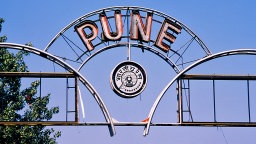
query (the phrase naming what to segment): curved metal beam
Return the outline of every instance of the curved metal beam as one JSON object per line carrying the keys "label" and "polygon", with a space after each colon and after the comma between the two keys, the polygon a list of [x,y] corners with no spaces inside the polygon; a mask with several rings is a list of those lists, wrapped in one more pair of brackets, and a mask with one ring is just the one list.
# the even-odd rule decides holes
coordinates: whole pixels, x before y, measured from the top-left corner
{"label": "curved metal beam", "polygon": [[68,64],[63,61],[57,57],[47,52],[40,50],[36,48],[25,45],[16,44],[12,43],[0,43],[0,48],[9,48],[14,49],[27,51],[35,54],[51,61],[59,65],[70,72],[74,73],[84,85],[90,92],[93,96],[97,102],[103,113],[106,120],[109,125],[110,135],[112,136],[116,133],[112,119],[106,107],[98,93],[88,81],[77,71]]}
{"label": "curved metal beam", "polygon": [[156,109],[159,103],[166,92],[169,88],[180,76],[184,74],[188,71],[197,66],[208,61],[221,57],[223,57],[233,55],[256,55],[256,49],[239,49],[235,50],[231,50],[218,53],[211,55],[208,56],[197,61],[189,66],[183,70],[172,79],[166,86],[158,96],[155,101],[150,111],[148,116],[148,120],[147,124],[144,129],[143,135],[148,135],[151,122]]}
{"label": "curved metal beam", "polygon": [[161,58],[165,61],[173,68],[176,73],[179,73],[180,71],[178,67],[177,67],[175,63],[172,62],[170,58],[164,55],[159,51],[150,47],[151,46],[146,46],[141,44],[124,42],[122,43],[118,43],[111,45],[105,47],[97,51],[89,57],[84,61],[83,62],[80,66],[77,71],[80,71],[83,66],[91,59],[95,56],[99,54],[104,51],[114,48],[119,47],[126,46],[130,45],[138,48],[143,48],[144,50],[144,48],[150,52],[154,53],[155,54]]}

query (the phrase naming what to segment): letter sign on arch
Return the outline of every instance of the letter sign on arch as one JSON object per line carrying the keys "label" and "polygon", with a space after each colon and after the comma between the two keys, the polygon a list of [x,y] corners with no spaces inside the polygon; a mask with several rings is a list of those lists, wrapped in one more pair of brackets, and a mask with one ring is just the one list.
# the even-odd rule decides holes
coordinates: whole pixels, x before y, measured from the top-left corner
{"label": "letter sign on arch", "polygon": [[[189,93],[189,83],[184,81],[197,79],[204,80],[230,80],[234,79],[245,80],[254,80],[256,77],[250,76],[241,76],[219,75],[214,77],[211,75],[189,75],[187,72],[198,65],[213,59],[230,55],[243,54],[248,54],[255,55],[256,52],[252,50],[230,51],[221,53],[214,55],[197,35],[184,24],[171,16],[153,9],[138,7],[121,6],[100,9],[84,15],[71,22],[58,33],[38,55],[46,57],[52,57],[58,60],[58,63],[67,66],[77,75],[80,83],[76,83],[75,97],[76,105],[81,105],[83,111],[87,101],[82,101],[82,98],[92,97],[96,102],[96,106],[104,117],[99,121],[89,121],[91,118],[85,118],[83,122],[78,119],[78,110],[76,110],[75,118],[75,122],[71,123],[51,123],[51,125],[61,125],[99,126],[103,125],[108,126],[111,137],[115,134],[115,126],[141,126],[145,127],[143,135],[147,135],[151,126],[213,126],[246,126],[244,125],[256,126],[256,123],[251,121],[242,123],[217,122],[216,108],[214,106],[214,120],[207,122],[194,122],[191,113],[191,109],[185,110],[183,93]],[[154,116],[158,114],[159,117],[165,114],[160,113],[162,109],[157,110],[160,103],[164,96],[175,100],[176,107],[170,115],[179,119],[175,122],[167,119],[159,119],[154,123]],[[189,112],[188,117],[190,121],[185,121],[184,114]],[[85,111],[94,113],[96,109],[89,109]],[[166,111],[169,111],[169,106],[173,104],[167,103]],[[43,122],[32,124],[50,125]],[[30,51],[31,47],[25,47],[24,49]],[[80,91],[83,87],[87,90]],[[23,46],[15,46],[21,49]],[[5,47],[1,43],[0,47]],[[89,95],[85,92],[89,91]]]}
{"label": "letter sign on arch", "polygon": [[[146,115],[150,115],[150,109],[153,103],[147,104],[148,109],[143,111],[143,115],[135,115],[138,117],[133,120],[120,120],[124,118],[108,110],[119,108],[118,103],[122,103],[123,99],[127,99],[127,103],[131,103],[136,99],[145,99],[150,98],[153,102],[160,93],[150,93],[151,90],[157,89],[162,90],[157,87],[156,83],[162,80],[152,81],[157,75],[147,74],[153,70],[145,67],[144,68],[145,61],[162,61],[167,69],[173,74],[168,78],[163,79],[171,79],[182,71],[185,67],[190,65],[192,62],[204,57],[211,55],[210,51],[200,38],[191,30],[178,20],[168,15],[152,9],[137,7],[111,7],[102,9],[84,15],[75,20],[62,29],[49,43],[44,50],[60,57],[75,68],[85,77],[91,79],[91,84],[96,90],[105,88],[103,92],[99,91],[97,96],[104,101],[104,105],[107,109],[112,118],[106,121],[112,121],[115,126],[122,125],[130,125],[147,126],[151,118]],[[158,65],[151,65],[156,67],[155,69],[159,69],[159,74],[166,72]],[[90,78],[88,73],[95,73],[96,77]],[[147,54],[153,55],[154,59],[148,58]],[[105,57],[100,57],[106,53],[110,54]],[[193,52],[193,55],[189,55],[188,51]],[[139,56],[143,61],[137,60]],[[105,65],[111,65],[111,67],[105,67]],[[120,106],[125,107],[126,103]],[[105,102],[110,100],[112,103]],[[123,51],[120,53],[115,51]],[[136,111],[140,111],[139,107]]]}

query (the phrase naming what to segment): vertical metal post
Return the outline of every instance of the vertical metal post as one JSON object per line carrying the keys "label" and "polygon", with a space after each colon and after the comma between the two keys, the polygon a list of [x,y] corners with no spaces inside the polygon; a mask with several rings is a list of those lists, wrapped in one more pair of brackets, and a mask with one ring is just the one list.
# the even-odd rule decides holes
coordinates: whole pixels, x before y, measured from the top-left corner
{"label": "vertical metal post", "polygon": [[78,99],[79,101],[78,94],[79,94],[78,89],[78,79],[79,78],[75,77],[75,122],[78,122],[79,121],[78,112]]}
{"label": "vertical metal post", "polygon": [[178,79],[178,93],[177,97],[178,105],[178,122],[181,124],[183,121],[183,107],[182,92],[182,80],[180,79]]}
{"label": "vertical metal post", "polygon": [[250,90],[249,86],[250,88],[249,81],[248,79],[247,82],[247,89],[248,103],[248,112],[249,122],[251,122],[251,118],[250,105]]}
{"label": "vertical metal post", "polygon": [[68,78],[66,78],[66,121],[68,121],[68,86],[69,88]]}
{"label": "vertical metal post", "polygon": [[[41,78],[40,76],[40,80],[38,81],[40,81],[39,86],[40,84],[39,89],[40,92],[39,93],[40,104],[39,105],[41,110],[42,106],[42,103],[41,105],[42,101],[41,102],[42,98],[42,89]],[[41,122],[41,118],[40,116],[40,120]]]}
{"label": "vertical metal post", "polygon": [[128,55],[127,60],[130,61],[131,59],[131,52],[130,43],[128,43]]}
{"label": "vertical metal post", "polygon": [[[130,61],[131,59],[131,52],[130,43],[130,39],[131,38],[127,37],[128,47],[128,55],[127,60]],[[129,16],[127,16],[127,23],[126,21],[127,27],[127,35],[129,36],[130,31],[129,28],[129,23],[130,25],[129,20]],[[127,10],[127,12],[128,12],[128,11]]]}
{"label": "vertical metal post", "polygon": [[40,79],[40,99],[42,95],[42,89],[41,80],[41,76]]}
{"label": "vertical metal post", "polygon": [[193,123],[193,117],[192,116],[190,104],[191,104],[190,91],[190,82],[188,78],[188,107],[189,115]]}
{"label": "vertical metal post", "polygon": [[215,90],[215,80],[213,80],[213,100],[214,104],[213,102],[214,106],[214,122],[216,122],[216,103]]}

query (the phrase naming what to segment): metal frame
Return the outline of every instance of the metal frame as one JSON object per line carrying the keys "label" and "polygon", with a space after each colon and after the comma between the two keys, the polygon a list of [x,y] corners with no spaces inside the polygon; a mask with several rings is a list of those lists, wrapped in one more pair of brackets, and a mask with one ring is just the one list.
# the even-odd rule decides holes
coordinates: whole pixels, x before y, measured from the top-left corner
{"label": "metal frame", "polygon": [[[9,77],[13,76],[24,77],[67,78],[75,78],[75,91],[76,99],[75,97],[76,104],[75,109],[76,113],[74,122],[57,121],[47,122],[0,122],[0,125],[43,125],[47,126],[58,125],[65,126],[63,125],[78,126],[76,125],[85,126],[108,126],[112,137],[115,133],[115,126],[144,126],[144,135],[149,135],[150,126],[231,126],[240,127],[244,126],[251,127],[256,127],[256,122],[251,122],[250,119],[248,123],[236,122],[218,122],[215,120],[212,122],[185,122],[183,119],[183,96],[182,91],[183,87],[182,82],[183,79],[191,80],[195,79],[208,80],[248,80],[256,80],[256,76],[252,75],[248,76],[242,75],[193,75],[185,74],[190,70],[203,63],[221,57],[233,55],[256,55],[256,50],[252,49],[243,49],[226,51],[215,54],[211,54],[211,52],[199,37],[186,26],[174,18],[158,11],[146,8],[132,6],[130,7],[121,7],[111,7],[94,11],[83,16],[73,21],[60,31],[47,45],[43,51],[29,46],[10,43],[0,43],[0,48],[8,48],[27,51],[49,60],[59,65],[68,71],[67,73],[51,73],[45,72],[41,73],[33,72],[19,72],[15,73],[7,72],[0,72],[0,77],[3,76]],[[128,36],[124,36],[123,38],[127,38],[127,42],[117,42],[111,45],[107,45],[87,57],[86,60],[83,60],[80,66],[77,70],[60,58],[49,53],[48,51],[54,42],[65,33],[68,29],[92,16],[99,14],[104,11],[106,12],[116,10],[139,10],[145,12],[150,12],[157,16],[175,21],[178,24],[198,43],[205,53],[206,56],[196,61],[184,69],[180,69],[169,57],[148,45],[148,46],[141,44],[130,42]],[[130,60],[130,51],[131,47],[146,49],[146,50],[155,54],[161,58],[174,69],[177,75],[172,79],[170,81],[157,97],[150,110],[146,121],[140,122],[114,122],[108,110],[99,94],[80,72],[81,68],[91,59],[102,52],[113,48],[124,47],[124,46],[128,47],[128,54],[127,59]],[[78,121],[78,80],[87,88],[96,101],[102,112],[106,121],[107,122],[87,122],[83,123]],[[160,102],[167,91],[177,80],[178,84],[178,123],[153,123],[152,120],[156,110]],[[127,13],[125,16],[129,17]],[[248,95],[248,102],[249,100],[249,93]],[[103,44],[100,43],[96,45]]]}
{"label": "metal frame", "polygon": [[[109,126],[110,134],[112,137],[115,133],[115,130],[113,122],[111,117],[103,101],[100,97],[98,93],[88,81],[77,71],[68,64],[64,62],[64,61],[53,55],[44,51],[26,45],[22,45],[10,43],[0,43],[0,48],[9,48],[14,49],[27,51],[31,53],[35,54],[51,61],[59,65],[65,69],[69,72],[74,74],[75,78],[76,76],[90,92],[97,102],[100,107],[101,111],[102,111],[108,125]],[[32,76],[32,75],[41,77],[39,76],[41,75],[42,76],[44,74],[33,73],[29,74],[29,72],[27,73],[21,73],[18,75],[23,76]],[[11,124],[9,125],[19,124],[19,122],[0,122],[0,126],[2,123],[2,125]],[[45,73],[45,75],[58,76],[58,74],[53,74]],[[42,122],[37,123],[33,122],[29,122],[27,124],[39,124]],[[7,73],[3,73],[4,75],[9,74]],[[63,125],[66,123],[62,122],[60,124],[62,123]],[[79,122],[72,123],[74,122],[70,123],[73,124],[77,123]],[[14,73],[12,73],[8,75],[12,75]],[[54,123],[55,122],[51,123],[54,124]],[[61,75],[60,73],[59,76]],[[57,124],[58,126],[58,123],[56,123]]]}
{"label": "metal frame", "polygon": [[[157,98],[149,114],[149,122],[113,122],[111,118],[109,121],[103,122],[82,123],[74,122],[64,122],[60,121],[50,122],[0,122],[0,125],[43,125],[47,126],[56,125],[66,125],[75,126],[79,125],[90,126],[109,126],[112,128],[111,135],[113,135],[115,131],[114,130],[114,126],[145,126],[144,135],[148,134],[150,126],[206,126],[241,127],[255,127],[256,123],[254,122],[245,123],[241,122],[182,122],[182,108],[179,109],[179,113],[180,117],[179,123],[152,123],[151,121],[153,117],[155,111],[160,101],[164,94],[173,83],[180,78],[183,79],[202,79],[206,80],[210,79],[219,80],[256,80],[256,76],[254,75],[194,75],[189,75],[185,73],[199,65],[206,62],[217,58],[222,57],[233,55],[256,55],[256,50],[252,49],[242,49],[238,50],[232,50],[219,53],[208,56],[199,60],[182,71],[175,76],[169,83]],[[1,72],[0,75],[3,76],[10,76],[29,77],[45,77],[49,78],[54,77],[58,78],[69,77],[79,77],[80,82],[81,80],[86,81],[81,75],[81,78],[79,72],[74,70],[61,60],[45,52],[35,49],[35,48],[22,45],[6,43],[0,43],[0,48],[9,48],[28,51],[38,55],[48,59],[62,66],[69,70],[69,73],[35,73],[28,72],[30,73],[24,72],[19,73],[7,72]],[[180,95],[179,102],[180,104],[183,95]]]}
{"label": "metal frame", "polygon": [[[148,120],[147,124],[144,129],[144,135],[148,135],[149,134],[149,130],[152,122],[152,119],[156,110],[157,107],[166,92],[174,82],[183,77],[191,78],[196,78],[196,76],[199,78],[214,78],[215,76],[213,75],[204,75],[200,76],[194,75],[188,75],[186,76],[185,73],[199,65],[206,62],[217,58],[234,55],[256,55],[256,50],[254,49],[240,49],[236,50],[231,50],[218,53],[210,55],[197,61],[183,70],[172,79],[166,86],[158,96],[155,101],[150,111],[148,116]],[[181,118],[181,121],[176,125],[189,125],[194,126],[192,125],[198,126],[245,126],[249,125],[251,126],[255,126],[255,123],[244,123],[241,125],[241,123],[234,123],[230,122],[222,123],[214,122],[216,123],[209,123],[205,122],[195,123],[193,125],[193,122],[189,123],[183,123]],[[256,77],[252,76],[233,76],[235,75],[228,76],[220,75],[215,78],[229,79],[229,80],[233,78],[240,79],[253,79]],[[182,109],[179,109],[179,117],[181,117]]]}
{"label": "metal frame", "polygon": [[[127,19],[127,27],[129,23],[128,20],[130,16],[128,13],[128,11],[134,10],[138,10],[144,12],[148,12],[153,13],[153,14],[162,18],[170,20],[181,26],[184,31],[188,33],[191,37],[191,41],[195,40],[203,50],[205,53],[204,57],[207,56],[211,55],[211,53],[207,46],[206,46],[200,38],[185,25],[179,21],[172,17],[161,12],[151,9],[141,7],[133,6],[118,6],[116,7],[110,7],[98,10],[92,12],[82,16],[70,23],[59,32],[55,35],[55,36],[48,44],[45,48],[44,51],[49,51],[49,50],[55,41],[59,38],[64,36],[64,39],[67,43],[67,40],[74,44],[74,43],[67,38],[64,34],[69,29],[95,15],[98,15],[103,12],[108,12],[118,10],[122,10],[127,11],[127,13],[124,15]],[[145,49],[155,54],[161,58],[169,64],[174,70],[178,75],[181,71],[180,68],[167,56],[160,51],[156,49],[152,48],[152,46],[135,43],[131,43],[129,39],[129,35],[125,36],[121,37],[127,39],[127,41],[125,42],[116,41],[116,43],[111,45],[108,43],[102,48],[92,54],[91,53],[87,51],[77,58],[77,60],[81,58],[84,55],[88,53],[87,58],[83,60],[77,71],[80,71],[85,64],[91,59],[95,56],[106,50],[114,48],[119,47],[125,46],[128,47],[128,55],[127,59],[131,61],[131,56],[130,49],[131,51],[131,46],[138,48],[142,48],[143,50]],[[95,46],[99,46],[103,43],[102,41],[96,44],[95,45]],[[162,23],[159,21],[154,19],[153,21],[158,23]],[[139,121],[139,125],[145,125],[145,122],[141,123]],[[182,59],[183,52],[182,55],[179,55],[179,59]],[[115,18],[111,16],[107,18]],[[132,123],[127,123],[125,124],[129,125]],[[177,54],[174,50],[172,52]],[[154,40],[150,40],[151,43]],[[67,44],[70,46],[69,42]],[[146,125],[150,125],[149,123]],[[97,21],[99,20],[94,20]],[[126,25],[125,23],[124,26]],[[151,118],[150,121],[151,123]]]}
{"label": "metal frame", "polygon": [[[52,45],[59,37],[63,36],[65,32],[77,24],[88,19],[89,18],[95,15],[97,15],[103,12],[106,12],[118,10],[124,10],[128,11],[133,10],[138,10],[140,11],[153,13],[153,14],[162,18],[168,19],[173,21],[181,26],[183,30],[187,32],[191,37],[192,39],[196,41],[203,50],[207,56],[211,55],[210,51],[200,38],[186,26],[182,23],[174,18],[161,12],[151,9],[140,7],[132,6],[128,7],[119,6],[115,7],[111,7],[98,10],[92,12],[80,17],[72,22],[70,23],[59,32],[55,36],[48,44],[45,48],[44,51],[49,51]],[[145,49],[155,54],[161,58],[169,64],[174,70],[177,74],[181,72],[180,68],[167,56],[165,55],[160,51],[156,49],[152,48],[152,46],[135,43],[131,43],[129,39],[129,36],[124,36],[121,38],[127,38],[127,42],[116,42],[115,44],[109,45],[108,44],[104,47],[97,51],[92,54],[90,52],[87,56],[87,57],[82,63],[76,71],[80,71],[85,64],[91,59],[95,56],[105,51],[113,48],[125,46],[128,47],[128,60],[132,60],[129,58],[131,58],[130,54],[131,46],[138,48]],[[129,14],[127,12],[124,16],[128,18],[129,18]],[[86,54],[86,52],[83,53],[77,60],[81,58],[82,56]],[[101,42],[94,45],[98,46],[102,44],[102,42]],[[152,20],[158,23],[162,23],[161,22],[157,20]],[[145,125],[145,122],[141,123],[140,121],[139,124]],[[125,124],[130,125],[130,122]],[[177,52],[173,51],[171,52],[175,53]],[[110,16],[109,18],[114,18]],[[128,24],[128,19],[127,21],[127,26]],[[152,39],[151,42],[153,41]]]}
{"label": "metal frame", "polygon": [[[256,80],[256,76],[254,75],[219,75],[221,74],[215,75],[217,74],[211,75],[213,74],[209,75],[191,74],[185,74],[180,77],[178,81],[182,83],[183,80],[189,80],[187,81],[196,80],[208,80],[212,81],[213,99],[214,106],[213,107],[214,119],[213,123],[217,123],[223,125],[228,125],[245,126],[254,125],[255,122],[252,122],[251,119],[251,115],[250,96],[250,81],[254,81]],[[229,123],[231,122],[217,122],[216,109],[216,97],[215,81],[217,81],[218,80],[224,80],[228,81],[232,80],[241,81],[246,81],[247,99],[248,120],[249,121],[239,122],[234,122],[230,124]],[[183,105],[182,99],[178,101],[181,103],[179,114],[180,117],[182,117],[184,112],[182,108],[183,108],[182,103]],[[187,123],[187,122],[182,120],[180,123]],[[178,87],[180,88],[178,89],[182,91],[182,87]],[[192,123],[199,123],[197,122],[196,122],[192,120]],[[208,122],[206,123],[210,123],[212,122]],[[189,103],[190,105],[190,102]]]}
{"label": "metal frame", "polygon": [[46,78],[75,78],[76,76],[72,73],[67,72],[67,73],[49,72],[0,72],[0,77],[34,77],[39,78],[37,77]]}

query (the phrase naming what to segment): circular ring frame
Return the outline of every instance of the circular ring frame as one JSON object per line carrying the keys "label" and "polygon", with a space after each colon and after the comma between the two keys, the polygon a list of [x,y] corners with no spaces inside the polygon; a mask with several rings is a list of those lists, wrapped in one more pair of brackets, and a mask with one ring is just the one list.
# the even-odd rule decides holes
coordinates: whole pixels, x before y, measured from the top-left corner
{"label": "circular ring frame", "polygon": [[126,61],[119,64],[115,67],[111,73],[110,78],[110,82],[111,86],[115,93],[124,98],[132,98],[137,96],[145,89],[147,82],[147,78],[145,70],[144,71],[143,67],[136,63],[131,61]]}

